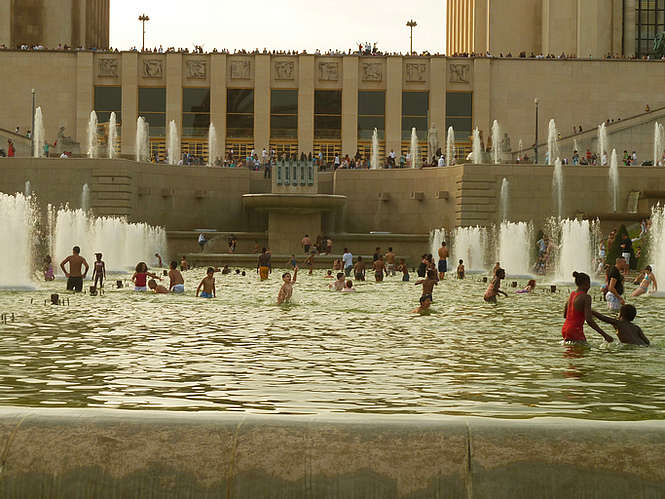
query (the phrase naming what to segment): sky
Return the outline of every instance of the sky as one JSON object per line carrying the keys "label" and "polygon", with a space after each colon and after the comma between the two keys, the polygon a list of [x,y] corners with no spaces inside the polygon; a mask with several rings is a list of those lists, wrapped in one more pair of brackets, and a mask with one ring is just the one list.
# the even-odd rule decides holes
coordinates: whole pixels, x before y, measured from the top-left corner
{"label": "sky", "polygon": [[124,49],[141,46],[141,22],[137,19],[143,12],[151,18],[146,24],[146,47],[178,47],[193,49],[195,45],[203,45],[204,50],[221,49],[276,49],[306,51],[356,48],[359,42],[377,42],[377,47],[382,51],[407,53],[409,49],[409,28],[405,25],[412,18],[419,24],[414,30],[414,51],[445,52],[445,0],[364,0],[186,0],[111,0],[110,43],[113,48]]}

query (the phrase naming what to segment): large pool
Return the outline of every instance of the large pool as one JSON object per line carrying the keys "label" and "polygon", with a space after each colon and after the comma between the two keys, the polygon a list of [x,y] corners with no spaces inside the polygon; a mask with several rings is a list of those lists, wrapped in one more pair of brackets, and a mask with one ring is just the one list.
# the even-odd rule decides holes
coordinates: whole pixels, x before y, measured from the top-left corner
{"label": "large pool", "polygon": [[[379,285],[372,282],[358,284],[355,295],[330,292],[322,271],[299,275],[292,305],[276,306],[275,301],[281,279],[276,271],[268,282],[259,283],[256,274],[217,276],[217,299],[195,299],[194,290],[205,272],[194,270],[185,273],[188,289],[185,296],[144,294],[108,286],[105,296],[65,295],[63,281],[41,285],[37,292],[0,292],[0,313],[10,313],[9,323],[0,325],[0,405],[29,406],[105,407],[135,409],[219,410],[251,413],[308,414],[344,413],[367,414],[441,414],[520,418],[551,416],[612,420],[665,419],[665,327],[659,314],[665,302],[649,298],[633,300],[638,309],[637,321],[652,341],[650,349],[607,344],[587,327],[588,349],[561,345],[562,310],[568,289],[553,294],[541,287],[534,295],[516,295],[513,290],[495,306],[482,302],[485,286],[477,276],[463,281],[446,280],[436,288],[432,314],[420,317],[409,312],[417,305],[420,289],[395,277]],[[59,290],[70,306],[44,305],[50,294]],[[604,311],[604,303],[594,299],[594,306]]]}

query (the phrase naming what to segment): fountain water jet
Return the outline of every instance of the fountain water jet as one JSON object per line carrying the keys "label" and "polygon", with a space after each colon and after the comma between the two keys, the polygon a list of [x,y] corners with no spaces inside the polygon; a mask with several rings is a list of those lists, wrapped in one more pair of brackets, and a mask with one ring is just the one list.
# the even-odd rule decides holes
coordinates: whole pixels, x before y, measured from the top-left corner
{"label": "fountain water jet", "polygon": [[378,157],[379,155],[379,145],[378,132],[377,128],[375,128],[372,135],[371,153],[370,160],[370,169],[378,169],[378,165],[379,161]]}
{"label": "fountain water jet", "polygon": [[486,260],[487,230],[483,227],[476,226],[474,227],[460,227],[456,228],[452,235],[452,246],[453,261],[456,262],[460,259],[464,260],[465,268],[467,272],[484,272],[487,268]]}
{"label": "fountain water jet", "polygon": [[451,125],[448,130],[446,142],[446,166],[453,166],[455,163],[456,148],[455,145],[455,137],[454,130]]}
{"label": "fountain water jet", "polygon": [[430,232],[430,252],[433,256],[436,262],[438,259],[438,250],[441,246],[442,242],[445,241],[446,235],[446,231],[443,227],[439,229],[435,229]]}
{"label": "fountain water jet", "polygon": [[208,162],[207,164],[209,167],[214,166],[217,153],[217,140],[216,131],[213,123],[210,123],[209,129],[208,140]]}
{"label": "fountain water jet", "polygon": [[533,230],[531,224],[520,222],[515,223],[504,221],[499,225],[498,244],[498,260],[508,275],[514,277],[531,275],[531,268],[530,264],[532,243],[531,244]]}
{"label": "fountain water jet", "polygon": [[96,112],[93,110],[90,114],[88,125],[87,135],[88,143],[88,150],[87,154],[89,159],[95,159],[97,154],[98,137],[97,136],[98,120]]}
{"label": "fountain water jet", "polygon": [[609,191],[610,195],[611,205],[612,212],[616,213],[618,210],[619,184],[619,178],[618,161],[617,154],[615,149],[613,149],[611,155],[610,161],[609,176]]}
{"label": "fountain water jet", "polygon": [[85,213],[89,212],[90,206],[90,193],[89,188],[87,183],[85,183],[82,187],[80,205],[81,203],[81,210]]}
{"label": "fountain water jet", "polygon": [[501,131],[500,126],[497,120],[494,120],[491,130],[492,136],[492,149],[493,161],[495,165],[501,164],[502,160]]}
{"label": "fountain water jet", "polygon": [[24,186],[24,195],[27,199],[28,198],[30,197],[32,193],[32,189],[30,180],[26,180]]}
{"label": "fountain water jet", "polygon": [[563,191],[564,187],[563,168],[561,160],[557,158],[554,163],[554,167],[552,181],[552,185],[553,205],[557,208],[554,212],[559,218],[563,218]]}
{"label": "fountain water jet", "polygon": [[45,137],[45,132],[43,116],[42,112],[41,107],[37,107],[35,111],[35,115],[34,119],[35,123],[35,129],[32,131],[33,135],[33,157],[38,158],[42,156],[44,147]]}
{"label": "fountain water jet", "polygon": [[508,214],[509,192],[509,181],[505,178],[503,178],[500,193],[500,222],[507,221],[508,219]]}
{"label": "fountain water jet", "polygon": [[115,112],[111,112],[109,121],[108,140],[108,158],[113,160],[116,156],[117,130],[117,121]]}
{"label": "fountain water jet", "polygon": [[598,160],[601,165],[602,163],[603,156],[607,154],[607,149],[608,151],[609,145],[608,136],[605,122],[598,126]]}
{"label": "fountain water jet", "polygon": [[[648,251],[650,264],[651,264],[658,283],[665,283],[665,207],[658,205],[652,208],[651,218],[652,224],[651,228],[649,232],[650,237]],[[665,297],[665,292],[659,291],[656,293],[649,293],[650,296],[662,298]]]}
{"label": "fountain water jet", "polygon": [[167,148],[168,150],[168,161],[170,165],[177,165],[180,159],[180,139],[178,134],[177,125],[173,119],[169,124],[169,131]]}
{"label": "fountain water jet", "polygon": [[136,143],[136,161],[138,162],[149,161],[149,123],[142,117],[138,117],[137,120]]}
{"label": "fountain water jet", "polygon": [[523,157],[522,155],[523,151],[523,142],[521,138],[520,138],[518,142],[518,161],[521,161]]}
{"label": "fountain water jet", "polygon": [[661,166],[663,161],[663,153],[665,150],[665,127],[657,122],[655,124],[654,139],[653,166]]}
{"label": "fountain water jet", "polygon": [[583,272],[591,276],[593,275],[593,270],[594,247],[592,239],[592,234],[595,226],[587,220],[581,220],[559,219],[551,222],[553,227],[557,227],[558,237],[556,246],[558,249],[555,279],[558,282],[567,283],[572,282],[572,274],[574,271]]}
{"label": "fountain water jet", "polygon": [[558,132],[556,126],[555,119],[550,119],[548,127],[548,147],[547,152],[548,158],[547,164],[550,166],[554,164],[555,158],[559,158],[558,143],[557,144],[558,136]]}
{"label": "fountain water jet", "polygon": [[482,164],[482,148],[479,129],[476,127],[473,132],[472,145],[472,164]]}
{"label": "fountain water jet", "polygon": [[0,276],[0,288],[19,289],[35,289],[31,282],[32,262],[32,252],[33,228],[35,224],[35,216],[31,202],[27,197],[19,193],[12,196],[0,192],[0,217],[3,221],[3,236],[8,243],[0,245],[0,261],[11,263],[4,266]]}
{"label": "fountain water jet", "polygon": [[418,168],[418,139],[416,129],[417,128],[413,127],[411,133],[410,147],[411,163],[411,168]]}

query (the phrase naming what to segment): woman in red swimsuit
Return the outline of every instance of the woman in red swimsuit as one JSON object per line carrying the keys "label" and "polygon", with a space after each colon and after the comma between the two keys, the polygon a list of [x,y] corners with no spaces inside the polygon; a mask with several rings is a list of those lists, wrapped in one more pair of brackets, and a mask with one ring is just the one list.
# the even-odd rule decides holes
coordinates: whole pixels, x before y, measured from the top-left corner
{"label": "woman in red swimsuit", "polygon": [[603,331],[593,319],[591,308],[591,298],[587,293],[591,286],[590,277],[584,273],[573,272],[577,287],[577,291],[572,292],[564,309],[564,315],[565,321],[562,328],[562,336],[564,341],[577,342],[586,342],[586,338],[584,334],[583,328],[585,321],[591,327],[604,337],[607,342],[612,342],[613,338]]}

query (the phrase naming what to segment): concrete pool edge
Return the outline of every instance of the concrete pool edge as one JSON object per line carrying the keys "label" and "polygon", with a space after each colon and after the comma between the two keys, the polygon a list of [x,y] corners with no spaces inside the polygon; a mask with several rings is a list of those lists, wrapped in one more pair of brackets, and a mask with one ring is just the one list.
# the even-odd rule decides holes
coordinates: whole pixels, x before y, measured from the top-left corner
{"label": "concrete pool edge", "polygon": [[518,420],[448,416],[435,417],[335,415],[315,416],[248,415],[217,412],[139,411],[133,410],[0,407],[0,497],[131,497],[143,495],[154,497],[408,497],[656,497],[665,491],[665,421],[616,422],[553,418]]}

